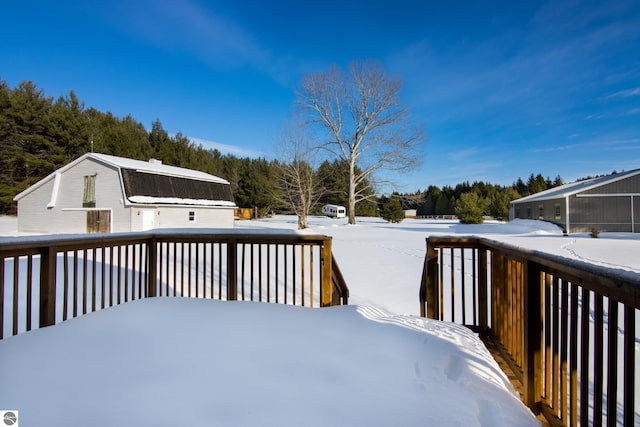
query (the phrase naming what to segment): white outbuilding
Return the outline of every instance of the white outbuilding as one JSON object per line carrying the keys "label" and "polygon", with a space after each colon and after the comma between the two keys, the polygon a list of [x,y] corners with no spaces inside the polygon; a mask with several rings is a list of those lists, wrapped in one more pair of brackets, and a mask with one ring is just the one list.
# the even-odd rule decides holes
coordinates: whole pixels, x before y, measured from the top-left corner
{"label": "white outbuilding", "polygon": [[157,228],[233,228],[235,203],[232,196],[229,181],[200,171],[165,165],[159,160],[142,161],[96,153],[87,153],[36,183],[15,197],[18,205],[18,231],[29,232],[52,233],[117,232],[139,231]]}

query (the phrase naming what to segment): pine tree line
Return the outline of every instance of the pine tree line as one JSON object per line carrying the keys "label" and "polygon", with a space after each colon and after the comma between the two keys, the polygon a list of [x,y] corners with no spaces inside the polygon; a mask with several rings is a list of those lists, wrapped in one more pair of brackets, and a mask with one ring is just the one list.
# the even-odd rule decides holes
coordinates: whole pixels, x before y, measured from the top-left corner
{"label": "pine tree line", "polygon": [[510,186],[495,185],[481,181],[470,183],[466,181],[453,187],[447,186],[440,188],[436,186],[429,186],[427,190],[404,194],[393,193],[399,196],[405,209],[416,209],[418,216],[456,215],[463,217],[469,216],[474,218],[489,216],[502,220],[507,220],[509,216],[509,208],[511,201],[564,184],[562,179],[559,175],[552,181],[549,177],[545,178],[540,174],[531,174],[526,183],[520,177]]}

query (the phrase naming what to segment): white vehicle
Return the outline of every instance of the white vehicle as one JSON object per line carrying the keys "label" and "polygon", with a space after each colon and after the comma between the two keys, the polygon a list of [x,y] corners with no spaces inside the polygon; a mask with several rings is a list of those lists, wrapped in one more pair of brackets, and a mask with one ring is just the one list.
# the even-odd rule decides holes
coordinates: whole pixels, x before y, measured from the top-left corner
{"label": "white vehicle", "polygon": [[322,213],[327,216],[333,218],[345,218],[346,216],[346,209],[344,206],[328,204],[329,205],[324,205],[322,208]]}

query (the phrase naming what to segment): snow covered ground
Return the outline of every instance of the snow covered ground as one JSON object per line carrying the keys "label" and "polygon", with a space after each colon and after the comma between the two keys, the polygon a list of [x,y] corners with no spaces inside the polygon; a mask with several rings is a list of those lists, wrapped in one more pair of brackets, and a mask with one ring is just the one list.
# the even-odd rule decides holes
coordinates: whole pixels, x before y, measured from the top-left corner
{"label": "snow covered ground", "polygon": [[[418,293],[426,248],[426,237],[440,235],[480,236],[508,243],[531,250],[537,250],[566,257],[640,273],[640,233],[601,233],[598,239],[593,238],[587,233],[563,236],[561,228],[547,222],[532,220],[515,220],[509,223],[493,222],[477,225],[464,225],[456,221],[406,220],[398,224],[388,223],[380,218],[358,218],[357,225],[348,225],[346,219],[332,219],[324,217],[310,217],[309,222],[310,228],[304,232],[333,236],[333,251],[350,289],[350,303],[372,305],[394,313],[419,315]],[[296,218],[289,216],[278,216],[268,220],[236,222],[236,228],[278,228],[295,229],[297,225]]]}
{"label": "snow covered ground", "polygon": [[[506,378],[477,338],[463,327],[419,318],[418,292],[427,236],[437,234],[481,235],[527,247],[640,272],[640,235],[602,233],[597,240],[581,234],[564,237],[557,227],[534,220],[467,226],[445,221],[406,220],[399,224],[389,224],[380,219],[360,218],[358,225],[348,226],[345,220],[312,216],[308,232],[333,236],[334,253],[351,291],[350,306],[317,310],[268,304],[168,298],[142,300],[76,318],[50,328],[40,329],[0,341],[0,409],[18,409],[24,425],[275,425],[447,425],[496,426],[537,425],[537,419],[517,400]],[[296,217],[280,216],[268,220],[237,222],[237,230],[273,228],[296,229]],[[15,236],[15,218],[0,218],[0,234]]]}

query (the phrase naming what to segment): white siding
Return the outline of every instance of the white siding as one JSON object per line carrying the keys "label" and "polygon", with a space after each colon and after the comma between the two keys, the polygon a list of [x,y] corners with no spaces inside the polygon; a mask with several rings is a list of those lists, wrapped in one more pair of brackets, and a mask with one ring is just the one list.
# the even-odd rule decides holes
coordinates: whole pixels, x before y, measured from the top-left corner
{"label": "white siding", "polygon": [[53,189],[53,179],[22,198],[18,203],[18,231],[58,233],[81,233],[86,232],[86,208],[82,207],[84,188],[84,175],[96,175],[95,187],[96,197],[96,205],[94,209],[111,210],[112,224],[111,230],[115,232],[130,230],[128,210],[123,206],[123,195],[118,171],[88,158],[62,173],[60,181],[59,190],[54,207],[47,208]]}
{"label": "white siding", "polygon": [[[224,207],[168,206],[159,206],[156,211],[155,222],[155,228],[232,228],[234,225],[234,211],[232,207]],[[190,222],[189,218],[189,212],[195,212],[195,220]]]}

